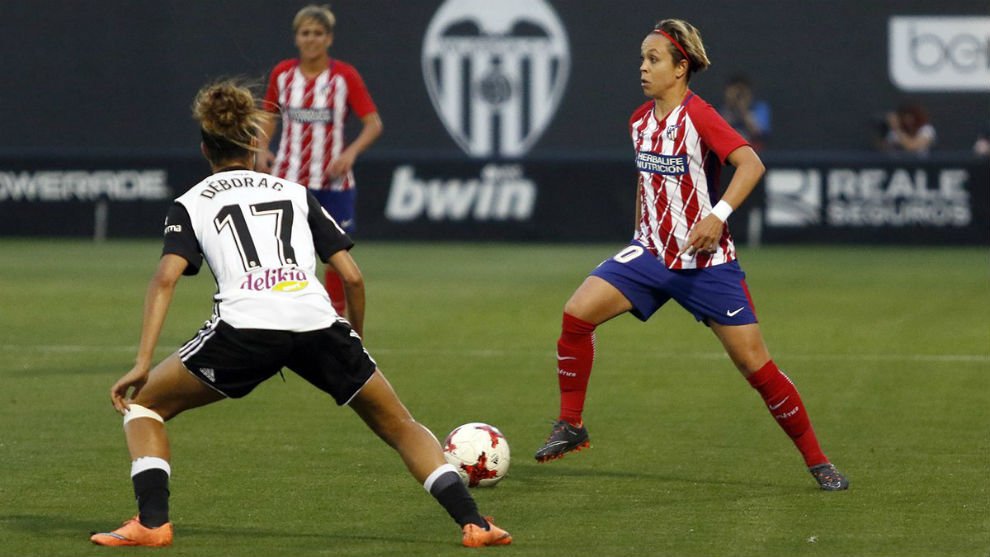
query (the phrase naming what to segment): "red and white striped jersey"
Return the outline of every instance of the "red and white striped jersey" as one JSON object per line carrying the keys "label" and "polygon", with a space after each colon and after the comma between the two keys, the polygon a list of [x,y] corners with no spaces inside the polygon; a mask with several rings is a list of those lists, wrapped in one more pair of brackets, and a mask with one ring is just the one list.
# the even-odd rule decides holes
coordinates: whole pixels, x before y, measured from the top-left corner
{"label": "red and white striped jersey", "polygon": [[344,62],[331,59],[326,70],[309,80],[300,70],[298,59],[288,59],[277,64],[271,73],[264,104],[265,110],[282,115],[282,134],[272,173],[277,176],[306,185],[309,189],[343,191],[356,186],[352,171],[333,180],[325,173],[334,158],[342,152],[346,145],[344,134],[347,115],[351,110],[360,118],[378,111],[362,79],[354,67]]}
{"label": "red and white striped jersey", "polygon": [[686,246],[689,230],[711,211],[720,194],[719,178],[721,166],[732,151],[748,144],[718,113],[713,107],[689,90],[684,101],[661,121],[656,117],[652,100],[639,107],[630,118],[630,131],[635,150],[641,188],[640,200],[641,214],[633,239],[640,242],[671,269],[688,269],[709,267],[729,262],[736,258],[735,246],[726,225],[715,254],[677,255]]}

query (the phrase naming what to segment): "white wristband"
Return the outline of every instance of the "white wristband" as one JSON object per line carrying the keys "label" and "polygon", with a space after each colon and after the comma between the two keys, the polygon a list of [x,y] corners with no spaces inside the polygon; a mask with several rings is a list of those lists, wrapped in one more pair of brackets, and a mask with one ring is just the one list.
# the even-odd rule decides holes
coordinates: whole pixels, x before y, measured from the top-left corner
{"label": "white wristband", "polygon": [[733,209],[730,204],[723,200],[721,200],[711,209],[711,214],[715,215],[718,219],[724,223],[733,211]]}

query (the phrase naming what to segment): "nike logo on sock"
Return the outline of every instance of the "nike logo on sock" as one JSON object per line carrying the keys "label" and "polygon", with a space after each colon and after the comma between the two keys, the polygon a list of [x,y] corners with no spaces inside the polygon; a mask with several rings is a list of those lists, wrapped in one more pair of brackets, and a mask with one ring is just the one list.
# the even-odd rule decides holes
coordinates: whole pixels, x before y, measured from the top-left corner
{"label": "nike logo on sock", "polygon": [[789,398],[789,396],[785,397],[785,398],[775,405],[769,405],[769,409],[772,411],[776,410],[782,406]]}

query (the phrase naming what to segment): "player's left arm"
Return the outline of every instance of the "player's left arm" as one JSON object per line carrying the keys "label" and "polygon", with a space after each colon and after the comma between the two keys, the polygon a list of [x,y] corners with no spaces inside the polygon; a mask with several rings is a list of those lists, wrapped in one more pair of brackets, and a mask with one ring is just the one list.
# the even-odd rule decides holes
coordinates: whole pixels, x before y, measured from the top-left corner
{"label": "player's left arm", "polygon": [[315,249],[320,260],[330,265],[341,278],[346,302],[347,319],[357,334],[363,335],[363,326],[365,314],[365,294],[363,277],[356,263],[348,252],[355,244],[340,227],[326,209],[321,206],[311,192],[307,192],[308,216],[308,225],[313,235]]}
{"label": "player's left arm", "polygon": [[351,170],[358,156],[368,149],[381,135],[383,131],[383,124],[374,102],[363,80],[356,70],[348,66],[341,69],[348,88],[347,102],[350,109],[361,119],[362,127],[360,134],[328,165],[328,172],[331,177],[338,177],[346,174]]}
{"label": "player's left arm", "polygon": [[761,179],[765,171],[765,167],[757,154],[748,144],[732,151],[727,158],[727,162],[736,168],[731,180],[720,200],[728,203],[734,211],[747,199]]}
{"label": "player's left arm", "polygon": [[[745,201],[755,188],[765,172],[765,168],[761,160],[754,150],[748,145],[744,145],[731,152],[726,160],[736,168],[728,186],[719,200],[719,204],[726,203],[730,211],[734,211]],[[723,232],[728,215],[714,209],[694,226],[689,233],[687,246],[684,252],[690,255],[697,251],[712,253],[716,251]]]}
{"label": "player's left arm", "polygon": [[355,140],[348,145],[329,165],[328,170],[331,177],[337,177],[347,174],[352,168],[358,156],[369,148],[381,135],[383,131],[383,124],[378,113],[374,112],[361,117],[362,125],[361,131]]}
{"label": "player's left arm", "polygon": [[739,135],[711,106],[703,102],[696,102],[689,106],[689,113],[702,139],[723,163],[727,162],[736,168],[728,187],[709,213],[692,227],[688,235],[687,244],[682,251],[690,256],[699,251],[711,253],[716,252],[724,230],[726,221],[730,213],[739,207],[751,193],[764,173],[765,168],[759,157],[746,140]]}
{"label": "player's left arm", "polygon": [[334,253],[327,262],[335,270],[342,280],[346,302],[346,317],[354,331],[363,338],[363,327],[365,315],[365,288],[362,273],[348,250],[341,250]]}

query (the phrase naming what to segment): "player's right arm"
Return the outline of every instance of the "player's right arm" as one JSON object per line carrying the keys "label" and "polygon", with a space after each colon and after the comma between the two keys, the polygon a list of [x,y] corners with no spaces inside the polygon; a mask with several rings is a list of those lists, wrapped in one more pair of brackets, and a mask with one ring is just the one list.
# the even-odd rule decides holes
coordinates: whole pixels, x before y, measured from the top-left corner
{"label": "player's right arm", "polygon": [[262,122],[258,138],[258,144],[260,149],[256,157],[255,170],[260,172],[269,173],[272,171],[275,156],[270,147],[271,141],[276,131],[278,123],[277,114],[269,113],[269,117]]}
{"label": "player's right arm", "polygon": [[276,66],[270,75],[265,97],[262,103],[262,108],[270,115],[262,123],[258,138],[258,145],[260,150],[257,154],[255,165],[255,171],[270,173],[272,169],[275,157],[270,148],[272,139],[277,129],[279,112],[281,108],[278,101],[279,97],[279,92],[277,76],[283,71],[287,61],[283,61]]}
{"label": "player's right arm", "polygon": [[134,366],[112,386],[110,394],[113,406],[122,414],[127,410],[126,400],[137,395],[147,380],[152,364],[155,349],[177,284],[188,264],[187,260],[175,254],[166,254],[160,259],[158,267],[148,286],[145,299],[141,335],[137,355]]}

